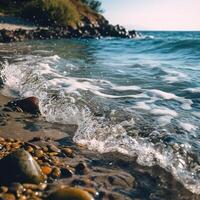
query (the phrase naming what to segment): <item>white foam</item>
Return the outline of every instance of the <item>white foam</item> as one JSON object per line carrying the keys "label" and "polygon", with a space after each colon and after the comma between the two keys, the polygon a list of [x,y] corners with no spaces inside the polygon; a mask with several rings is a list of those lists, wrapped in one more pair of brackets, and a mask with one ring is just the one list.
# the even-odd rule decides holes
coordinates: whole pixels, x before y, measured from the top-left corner
{"label": "white foam", "polygon": [[118,86],[113,84],[112,87],[113,90],[118,91],[132,91],[130,90],[135,91],[141,90],[141,88],[137,86]]}
{"label": "white foam", "polygon": [[174,83],[179,81],[179,78],[175,76],[167,75],[169,76],[165,76],[163,80],[169,83]]}
{"label": "white foam", "polygon": [[185,74],[179,71],[174,70],[170,69],[171,70],[165,69],[163,70],[167,73],[169,74],[167,75],[165,75],[163,79],[165,81],[169,83],[183,82],[184,81],[188,80],[188,76]]}
{"label": "white foam", "polygon": [[200,112],[192,112],[192,113],[195,117],[200,118]]}
{"label": "white foam", "polygon": [[174,117],[170,115],[166,115],[158,117],[158,119],[157,120],[160,126],[166,126],[166,125],[171,123],[171,121]]}
{"label": "white foam", "polygon": [[136,33],[136,37],[133,39],[138,40],[151,39],[155,39],[155,36],[151,35],[145,35],[140,33]]}
{"label": "white foam", "polygon": [[189,132],[191,132],[192,130],[192,132],[197,130],[198,128],[199,127],[190,123],[183,122],[179,122],[180,126],[185,130]]}
{"label": "white foam", "polygon": [[144,110],[148,111],[151,110],[151,106],[150,106],[145,102],[135,102],[137,103],[133,106],[132,107],[132,108],[140,110]]}
{"label": "white foam", "polygon": [[150,111],[152,113],[150,114],[157,115],[168,115],[174,117],[178,117],[178,113],[174,110],[169,109],[165,107],[158,107],[156,108],[155,108]]}
{"label": "white foam", "polygon": [[184,91],[188,91],[192,93],[200,93],[200,87],[195,87],[197,88],[190,88],[184,89]]}
{"label": "white foam", "polygon": [[82,145],[86,145],[90,150],[96,150],[101,153],[112,152],[119,152],[131,156],[137,155],[137,161],[140,165],[149,166],[159,165],[168,171],[181,182],[185,185],[185,187],[194,193],[200,193],[200,182],[193,172],[188,171],[187,165],[184,159],[181,154],[177,155],[173,154],[173,151],[169,149],[166,149],[162,151],[156,150],[153,144],[145,141],[145,139],[141,138],[137,138],[137,140],[127,135],[125,130],[122,126],[118,125],[106,125],[98,123],[98,119],[91,122],[93,123],[89,123],[84,127],[79,127],[73,139],[77,143]]}
{"label": "white foam", "polygon": [[174,99],[175,101],[177,98],[178,97],[174,94],[170,93],[155,89],[151,89],[146,92],[149,93],[151,95],[163,98],[163,99],[168,100]]}
{"label": "white foam", "polygon": [[154,89],[150,89],[152,90],[147,90],[147,93],[151,96],[159,97],[166,100],[172,100],[180,102],[182,104],[181,107],[182,109],[187,110],[191,110],[191,105],[193,104],[192,100],[188,99],[186,99],[183,97],[179,97],[172,93],[165,92],[160,90]]}

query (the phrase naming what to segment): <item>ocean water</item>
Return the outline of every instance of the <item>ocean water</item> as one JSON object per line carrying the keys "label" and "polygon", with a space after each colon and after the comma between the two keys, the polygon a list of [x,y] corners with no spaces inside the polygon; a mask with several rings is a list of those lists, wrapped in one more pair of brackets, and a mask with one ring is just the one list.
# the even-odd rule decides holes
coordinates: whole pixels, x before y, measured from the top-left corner
{"label": "ocean water", "polygon": [[158,165],[170,173],[189,190],[193,193],[200,194],[200,70],[200,32],[142,32],[140,37],[133,39],[120,39],[108,38],[97,40],[93,39],[87,40],[52,40],[7,44],[0,44],[0,74],[4,87],[1,91],[4,95],[19,97],[37,96],[40,101],[39,105],[42,114],[50,123],[74,124],[78,127],[73,136],[73,141],[78,144],[85,145],[88,149],[102,153],[117,152],[136,158],[139,165],[152,167]]}

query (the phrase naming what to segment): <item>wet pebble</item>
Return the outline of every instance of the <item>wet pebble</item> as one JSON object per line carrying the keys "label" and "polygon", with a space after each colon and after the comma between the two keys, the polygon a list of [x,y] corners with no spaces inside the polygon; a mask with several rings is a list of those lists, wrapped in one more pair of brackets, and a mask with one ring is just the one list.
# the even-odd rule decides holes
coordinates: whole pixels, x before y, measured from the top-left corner
{"label": "wet pebble", "polygon": [[36,149],[35,152],[35,156],[39,158],[41,158],[44,154],[42,150],[38,149]]}
{"label": "wet pebble", "polygon": [[9,102],[6,106],[10,107],[11,108],[16,111],[25,112],[32,114],[37,114],[41,111],[39,111],[39,107],[38,105],[39,101],[38,98],[34,97],[28,97],[28,98],[16,100]]}
{"label": "wet pebble", "polygon": [[44,181],[45,180],[45,176],[43,174],[41,169],[37,163],[30,154],[26,151],[22,149],[20,149],[16,151],[3,158],[0,162],[0,177],[1,177],[0,181],[3,183],[7,184],[13,182],[20,182],[35,183],[39,183]]}
{"label": "wet pebble", "polygon": [[55,167],[52,169],[51,176],[54,178],[59,178],[61,175],[61,170],[59,168]]}
{"label": "wet pebble", "polygon": [[50,144],[47,146],[49,151],[59,153],[61,150],[54,145],[52,144]]}
{"label": "wet pebble", "polygon": [[71,158],[75,157],[73,155],[73,150],[71,148],[65,147],[66,148],[62,148],[63,153],[67,156]]}
{"label": "wet pebble", "polygon": [[8,187],[4,186],[1,186],[0,189],[0,193],[6,193],[8,191]]}
{"label": "wet pebble", "polygon": [[0,196],[0,200],[16,200],[16,199],[14,195],[9,193],[5,193],[7,194],[2,194],[4,195]]}
{"label": "wet pebble", "polygon": [[73,171],[71,169],[67,168],[61,168],[61,174],[63,178],[66,178],[74,176],[73,175]]}
{"label": "wet pebble", "polygon": [[58,189],[58,190],[49,195],[48,200],[93,200],[93,197],[87,192],[83,190],[78,188],[66,187],[64,188]]}
{"label": "wet pebble", "polygon": [[86,163],[82,162],[80,162],[75,168],[75,172],[76,174],[83,175],[88,174],[89,170]]}
{"label": "wet pebble", "polygon": [[51,174],[52,170],[52,168],[48,166],[42,166],[41,168],[43,173],[47,175]]}
{"label": "wet pebble", "polygon": [[24,188],[20,183],[12,183],[12,184],[9,188],[9,192],[14,193],[18,198],[22,192],[23,192]]}
{"label": "wet pebble", "polygon": [[35,150],[30,146],[25,146],[24,149],[30,153],[31,153]]}

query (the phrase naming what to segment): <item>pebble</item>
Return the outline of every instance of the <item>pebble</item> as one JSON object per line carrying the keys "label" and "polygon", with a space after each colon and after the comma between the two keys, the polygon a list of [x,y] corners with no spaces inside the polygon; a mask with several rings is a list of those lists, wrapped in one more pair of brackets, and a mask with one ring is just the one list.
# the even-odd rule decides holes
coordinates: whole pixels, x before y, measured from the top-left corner
{"label": "pebble", "polygon": [[18,196],[19,197],[22,192],[23,192],[24,188],[20,183],[12,183],[11,187],[9,187],[9,192],[16,194],[16,196]]}
{"label": "pebble", "polygon": [[8,187],[2,186],[0,188],[0,193],[6,193],[8,191]]}
{"label": "pebble", "polygon": [[[13,197],[20,200],[43,200],[41,199],[49,200],[53,199],[58,200],[66,199],[81,200],[91,200],[95,197],[101,198],[101,194],[100,187],[97,191],[99,185],[98,182],[103,185],[109,183],[113,189],[116,185],[120,188],[130,187],[125,184],[117,175],[109,175],[113,176],[107,180],[107,176],[104,173],[105,178],[101,178],[99,175],[95,178],[91,176],[93,172],[89,173],[90,171],[86,162],[82,161],[77,164],[77,159],[70,159],[74,157],[74,153],[72,149],[68,147],[49,145],[46,139],[38,141],[36,138],[34,143],[29,142],[23,142],[12,139],[4,139],[0,137],[0,144],[3,150],[0,151],[0,158],[4,158],[0,162],[0,178],[3,177],[0,184],[9,183],[9,188],[1,185],[0,190],[0,199],[8,199],[12,200]],[[29,174],[36,171],[39,175],[39,179],[43,183],[32,181],[36,178],[33,176]],[[109,196],[109,189],[107,192],[107,196],[103,195],[101,199],[120,199],[113,196]],[[66,185],[61,189],[60,183],[65,180]],[[19,146],[23,146],[18,150],[15,149]],[[123,175],[128,182],[129,178]],[[19,178],[16,174],[20,174]],[[78,189],[79,186],[83,189]],[[40,177],[41,173],[43,177]],[[29,163],[31,159],[31,164]],[[28,175],[29,181],[27,178]],[[111,184],[114,183],[114,186]],[[12,183],[17,182],[19,183]]]}
{"label": "pebble", "polygon": [[48,166],[42,166],[41,168],[43,173],[46,175],[47,175],[51,174],[52,170],[52,168]]}
{"label": "pebble", "polygon": [[61,168],[61,173],[62,177],[66,178],[74,176],[73,175],[73,171],[71,169],[65,168]]}
{"label": "pebble", "polygon": [[73,150],[71,148],[65,147],[67,148],[63,148],[62,150],[65,155],[71,158],[73,158]]}
{"label": "pebble", "polygon": [[46,147],[48,147],[49,151],[59,153],[61,150],[54,145],[52,144],[50,144]]}
{"label": "pebble", "polygon": [[58,189],[58,190],[49,195],[50,196],[46,199],[49,200],[93,200],[93,197],[87,192],[83,190],[78,188],[66,187],[64,188]]}
{"label": "pebble", "polygon": [[26,151],[22,149],[20,149],[16,151],[3,158],[0,162],[0,176],[2,177],[0,181],[4,183],[16,182],[20,182],[35,183],[37,184],[41,182],[44,182],[45,178],[45,177],[40,167],[30,154]]}
{"label": "pebble", "polygon": [[34,149],[30,146],[25,146],[24,149],[30,153],[34,151]]}
{"label": "pebble", "polygon": [[80,162],[75,168],[75,172],[76,174],[83,175],[88,174],[89,170],[86,163],[82,162]]}
{"label": "pebble", "polygon": [[0,198],[0,200],[16,200],[15,196],[13,194],[7,193],[5,194],[3,194]]}
{"label": "pebble", "polygon": [[52,169],[51,176],[54,178],[59,178],[61,175],[61,170],[59,168],[55,167]]}
{"label": "pebble", "polygon": [[11,108],[16,111],[25,112],[32,114],[38,114],[40,111],[39,112],[39,108],[38,104],[39,102],[38,98],[34,97],[30,97],[23,99],[19,99],[12,101],[9,102],[6,106],[10,107]]}
{"label": "pebble", "polygon": [[39,158],[41,158],[44,154],[42,150],[38,149],[36,149],[35,152],[35,156]]}

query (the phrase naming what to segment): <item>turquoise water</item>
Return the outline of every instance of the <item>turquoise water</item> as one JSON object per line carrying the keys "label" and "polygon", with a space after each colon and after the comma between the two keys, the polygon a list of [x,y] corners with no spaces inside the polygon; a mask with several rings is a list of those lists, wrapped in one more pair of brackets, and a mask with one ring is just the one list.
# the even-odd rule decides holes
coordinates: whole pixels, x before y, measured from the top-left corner
{"label": "turquoise water", "polygon": [[200,126],[199,122],[200,116],[200,32],[142,32],[141,37],[134,39],[119,39],[107,38],[99,40],[52,40],[0,45],[0,56],[2,61],[1,74],[6,89],[2,91],[5,95],[20,96],[37,96],[40,100],[40,109],[46,120],[53,123],[72,124],[78,125],[78,129],[74,135],[73,139],[75,143],[84,144],[91,150],[102,153],[109,152],[119,152],[131,156],[137,156],[137,162],[141,165],[150,166],[159,165],[170,173],[188,189],[194,193],[200,193]]}

